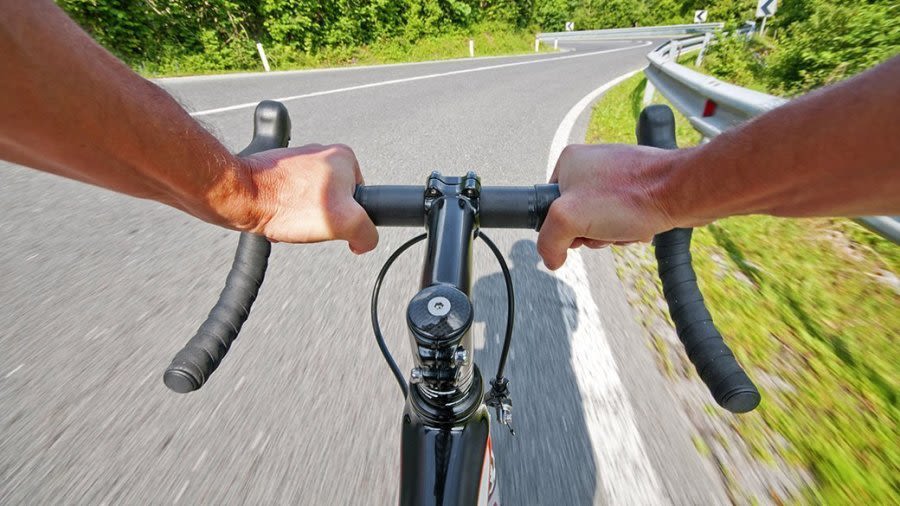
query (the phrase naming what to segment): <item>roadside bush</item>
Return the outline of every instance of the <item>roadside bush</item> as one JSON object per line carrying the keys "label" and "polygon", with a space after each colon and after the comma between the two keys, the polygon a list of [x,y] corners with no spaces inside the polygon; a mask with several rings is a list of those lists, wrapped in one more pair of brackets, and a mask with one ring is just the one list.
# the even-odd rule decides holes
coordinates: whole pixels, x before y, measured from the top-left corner
{"label": "roadside bush", "polygon": [[812,6],[809,17],[787,27],[783,33],[778,34],[777,46],[768,60],[769,85],[776,91],[789,95],[797,94],[847,78],[900,53],[900,6],[895,2],[868,2],[853,1],[844,3],[817,3]]}
{"label": "roadside bush", "polygon": [[768,49],[761,40],[754,39],[749,42],[744,37],[726,36],[719,34],[717,43],[710,46],[704,59],[704,66],[710,73],[727,82],[741,86],[760,90],[764,89],[763,79],[765,71],[764,56]]}

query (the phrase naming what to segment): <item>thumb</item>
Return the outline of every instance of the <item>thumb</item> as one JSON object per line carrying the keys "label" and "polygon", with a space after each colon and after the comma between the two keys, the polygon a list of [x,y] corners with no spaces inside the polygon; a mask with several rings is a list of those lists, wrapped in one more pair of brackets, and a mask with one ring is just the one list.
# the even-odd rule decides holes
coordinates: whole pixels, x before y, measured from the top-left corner
{"label": "thumb", "polygon": [[537,251],[542,258],[546,267],[551,270],[555,270],[563,265],[567,257],[567,251],[569,247],[578,236],[575,232],[571,222],[563,210],[562,201],[558,200],[551,205],[540,231],[537,243]]}
{"label": "thumb", "polygon": [[345,238],[348,242],[349,247],[353,253],[358,254],[365,253],[374,249],[379,241],[377,229],[362,207],[354,202],[355,206],[348,225],[348,234]]}

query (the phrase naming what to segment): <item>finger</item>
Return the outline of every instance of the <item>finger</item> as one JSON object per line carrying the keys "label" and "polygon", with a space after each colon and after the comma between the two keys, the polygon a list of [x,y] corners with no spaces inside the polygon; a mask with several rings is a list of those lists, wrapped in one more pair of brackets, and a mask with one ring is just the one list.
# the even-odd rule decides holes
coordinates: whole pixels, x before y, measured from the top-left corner
{"label": "finger", "polygon": [[348,240],[348,245],[351,251],[358,255],[373,250],[376,246],[378,242],[378,234],[377,229],[363,208],[354,202],[354,206],[348,226],[348,234],[344,239]]}
{"label": "finger", "polygon": [[574,233],[574,227],[565,210],[565,203],[558,199],[550,208],[545,221],[540,231],[537,243],[537,249],[548,269],[555,270],[562,266],[566,259],[568,248],[580,234]]}
{"label": "finger", "polygon": [[585,238],[581,237],[580,237],[573,240],[571,246],[570,244],[569,249],[575,249],[579,248],[585,244]]}

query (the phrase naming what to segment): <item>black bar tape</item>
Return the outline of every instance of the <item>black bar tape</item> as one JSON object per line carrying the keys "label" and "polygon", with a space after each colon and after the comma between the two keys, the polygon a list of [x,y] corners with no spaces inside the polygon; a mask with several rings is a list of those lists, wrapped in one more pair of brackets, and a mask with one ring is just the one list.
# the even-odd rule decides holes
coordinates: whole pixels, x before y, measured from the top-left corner
{"label": "black bar tape", "polygon": [[[175,356],[164,374],[164,383],[170,389],[179,393],[187,393],[198,389],[205,384],[224,358],[249,315],[251,307],[257,296],[266,271],[271,245],[267,238],[247,233],[241,233],[235,257],[218,301],[192,338]],[[244,156],[258,152],[287,146],[290,138],[290,118],[283,104],[272,101],[263,101],[257,106],[254,117],[254,135],[250,144],[239,155]]]}
{"label": "black bar tape", "polygon": [[178,393],[187,393],[198,389],[204,384],[219,365],[245,322],[263,281],[271,248],[270,242],[263,237],[242,232],[234,262],[218,301],[207,318],[183,349],[176,354],[164,375],[164,381],[167,387]]}
{"label": "black bar tape", "polygon": [[[702,297],[692,265],[690,249],[692,230],[679,228],[658,234],[654,237],[655,253],[664,293],[677,334],[703,382],[706,384],[717,403],[731,412],[740,413],[751,411],[760,403],[760,395],[756,387],[738,363],[716,327]],[[653,105],[644,109],[640,116],[637,129],[638,144],[667,149],[677,149],[675,138],[674,115],[669,107],[662,105]]]}
{"label": "black bar tape", "polygon": [[691,229],[676,229],[656,235],[654,242],[656,246],[655,254],[660,266],[660,277],[671,317],[675,325],[678,336],[684,345],[688,356],[717,403],[732,412],[741,413],[754,409],[760,401],[760,394],[750,379],[739,365],[714,324],[703,300],[690,259],[690,245]]}

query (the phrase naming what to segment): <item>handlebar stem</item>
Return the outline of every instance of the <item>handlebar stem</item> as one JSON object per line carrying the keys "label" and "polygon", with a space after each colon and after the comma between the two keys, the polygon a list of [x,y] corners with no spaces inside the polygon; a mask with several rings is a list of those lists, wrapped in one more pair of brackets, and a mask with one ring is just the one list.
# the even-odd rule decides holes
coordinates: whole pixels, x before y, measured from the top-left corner
{"label": "handlebar stem", "polygon": [[476,175],[471,172],[463,178],[443,176],[435,171],[429,178],[426,186],[424,203],[426,211],[426,225],[428,232],[428,241],[421,283],[422,288],[438,283],[450,284],[468,295],[471,283],[471,251],[479,205],[478,199],[480,184]]}

